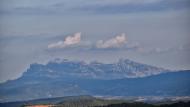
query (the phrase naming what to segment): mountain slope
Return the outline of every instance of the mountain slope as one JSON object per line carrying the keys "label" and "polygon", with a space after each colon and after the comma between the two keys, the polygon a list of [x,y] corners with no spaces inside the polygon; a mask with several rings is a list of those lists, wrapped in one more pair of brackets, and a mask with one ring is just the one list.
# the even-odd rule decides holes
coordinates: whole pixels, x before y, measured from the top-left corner
{"label": "mountain slope", "polygon": [[[165,96],[183,96],[190,95],[190,71],[170,72],[163,69],[154,67],[147,65],[136,63],[132,61],[126,60],[121,60],[115,64],[111,64],[93,63],[87,64],[83,62],[78,62],[63,60],[65,61],[61,61],[51,62],[46,65],[36,64],[32,64],[28,70],[23,75],[23,76],[15,80],[9,81],[0,85],[0,102],[9,101],[14,101],[34,99],[43,98],[60,97],[64,96],[89,95],[112,96]],[[130,75],[129,73],[133,74],[137,74],[137,72],[143,74],[143,76],[130,78],[126,78],[126,75]]]}

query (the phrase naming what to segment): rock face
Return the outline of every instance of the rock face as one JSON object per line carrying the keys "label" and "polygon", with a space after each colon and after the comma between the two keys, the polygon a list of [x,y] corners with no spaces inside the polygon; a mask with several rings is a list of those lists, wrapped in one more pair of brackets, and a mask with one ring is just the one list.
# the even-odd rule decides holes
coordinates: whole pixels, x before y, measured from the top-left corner
{"label": "rock face", "polygon": [[165,69],[155,67],[148,65],[134,62],[127,59],[123,60],[124,59],[120,59],[117,63],[109,64],[105,64],[96,62],[92,62],[89,64],[84,63],[86,62],[68,61],[69,60],[55,61],[50,62],[46,65],[36,64],[31,64],[30,68],[25,72],[23,76],[29,76],[36,77],[37,75],[43,77],[55,78],[62,77],[66,75],[70,75],[71,76],[87,78],[102,79],[112,79],[131,78],[144,77],[159,74],[164,72],[168,72],[168,70],[163,70]]}
{"label": "rock face", "polygon": [[134,62],[129,60],[125,60],[121,59],[116,63],[110,64],[106,64],[94,62],[87,64],[83,62],[72,61],[64,60],[58,60],[52,61],[45,65],[39,64],[31,64],[27,71],[23,75],[23,76],[15,80],[10,81],[0,84],[0,102],[9,101],[25,100],[41,98],[58,97],[76,95],[89,95],[112,96],[177,96],[183,96],[190,95],[190,72],[186,71],[172,72],[168,70]]}

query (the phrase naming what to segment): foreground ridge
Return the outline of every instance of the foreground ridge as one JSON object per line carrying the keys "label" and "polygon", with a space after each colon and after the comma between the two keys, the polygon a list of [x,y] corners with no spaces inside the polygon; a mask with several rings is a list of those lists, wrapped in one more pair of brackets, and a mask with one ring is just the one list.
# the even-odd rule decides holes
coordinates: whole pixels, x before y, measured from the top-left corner
{"label": "foreground ridge", "polygon": [[71,96],[67,97],[52,98],[44,99],[40,99],[27,101],[19,102],[1,103],[0,102],[0,106],[5,107],[42,107],[189,107],[190,103],[190,99],[186,100],[183,101],[183,102],[179,100],[175,101],[170,100],[170,101],[152,102],[147,103],[143,102],[138,102],[133,100],[119,99],[106,99],[98,98],[90,96]]}

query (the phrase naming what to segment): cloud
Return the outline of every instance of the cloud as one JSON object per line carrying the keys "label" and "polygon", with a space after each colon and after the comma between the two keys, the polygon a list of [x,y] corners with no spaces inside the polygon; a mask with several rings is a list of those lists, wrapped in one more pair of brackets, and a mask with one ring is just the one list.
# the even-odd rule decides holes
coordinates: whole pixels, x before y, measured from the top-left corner
{"label": "cloud", "polygon": [[150,12],[172,11],[174,11],[186,9],[189,10],[189,4],[190,2],[187,0],[125,0],[121,1],[115,0],[99,0],[99,1],[88,3],[90,4],[79,6],[73,7],[72,10],[74,10],[78,12],[84,12],[95,14],[120,14],[133,13]]}
{"label": "cloud", "polygon": [[122,1],[112,0],[99,0],[99,2],[109,3],[116,4],[124,4],[122,3],[129,4],[143,4],[156,3],[163,1],[164,0],[126,0]]}
{"label": "cloud", "polygon": [[121,34],[114,37],[110,38],[106,40],[101,40],[101,39],[95,42],[89,41],[82,41],[81,38],[81,33],[79,32],[80,33],[76,33],[72,36],[68,36],[63,40],[65,41],[60,41],[53,43],[52,43],[48,45],[48,49],[63,49],[80,50],[111,50],[116,50],[120,49],[125,50],[136,51],[140,49],[140,44],[138,43],[128,43],[126,34],[124,33]]}
{"label": "cloud", "polygon": [[124,33],[120,35],[117,35],[116,37],[106,40],[99,40],[96,44],[96,48],[104,49],[107,48],[120,48],[125,44],[127,43],[127,39],[125,33]]}
{"label": "cloud", "polygon": [[67,36],[64,41],[59,41],[55,43],[49,44],[48,47],[49,49],[54,48],[64,48],[70,46],[76,45],[80,43],[81,41],[81,32],[77,32],[79,33],[76,33],[72,36]]}
{"label": "cloud", "polygon": [[69,0],[59,1],[61,0],[56,0],[53,2],[48,0],[45,4],[43,0],[36,0],[31,2],[31,0],[20,0],[16,2],[14,2],[11,0],[3,0],[2,4],[3,2],[2,8],[0,8],[0,14],[23,14],[36,15],[40,14],[47,15],[54,15],[63,14],[65,15],[76,14],[76,15],[89,13],[94,14],[110,14],[117,13],[122,14],[131,13],[142,12],[159,11],[157,12],[164,11],[173,9],[177,10],[180,9],[184,9],[184,8],[189,10],[189,0],[91,0],[87,2],[85,1],[87,0],[79,0],[71,2]]}
{"label": "cloud", "polygon": [[190,49],[188,44],[181,44],[181,45],[169,47],[156,47],[144,50],[143,53],[146,54],[160,54],[169,53],[180,52],[184,51],[183,52],[185,51],[188,52],[189,51],[190,53]]}

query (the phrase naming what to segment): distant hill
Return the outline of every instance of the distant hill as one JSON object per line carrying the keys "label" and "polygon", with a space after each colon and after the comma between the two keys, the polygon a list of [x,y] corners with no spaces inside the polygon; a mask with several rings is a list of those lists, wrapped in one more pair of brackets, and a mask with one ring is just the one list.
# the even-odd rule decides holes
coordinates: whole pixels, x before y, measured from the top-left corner
{"label": "distant hill", "polygon": [[90,96],[84,95],[82,96],[75,96],[61,97],[53,98],[39,99],[26,101],[14,102],[0,103],[0,107],[18,107],[30,105],[54,105],[68,107],[68,106],[71,107],[79,107],[96,106],[101,106],[111,104],[118,104],[123,102],[127,102],[123,100],[106,100],[97,98]]}
{"label": "distant hill", "polygon": [[127,103],[113,104],[101,106],[94,106],[97,107],[189,107],[190,106],[190,102],[180,102],[169,104],[156,105],[144,103],[140,102],[142,103],[137,102],[135,103]]}
{"label": "distant hill", "polygon": [[48,107],[188,107],[190,106],[190,102],[189,101],[185,102],[179,102],[181,101],[176,102],[168,101],[167,103],[157,104],[155,103],[153,104],[141,102],[129,101],[130,100],[112,99],[103,99],[97,98],[90,96],[71,96],[67,97],[63,97],[53,98],[39,99],[27,101],[15,102],[0,103],[0,107],[24,107],[33,106],[37,107],[37,105],[45,105]]}
{"label": "distant hill", "polygon": [[29,100],[33,99],[46,98],[58,97],[69,96],[86,95],[99,96],[190,96],[190,71],[188,70],[184,71],[172,72],[168,70],[134,62],[129,60],[120,60],[119,62],[112,64],[106,64],[95,62],[88,64],[82,62],[63,60],[56,60],[45,65],[39,64],[31,64],[30,68],[23,74],[23,76],[15,80],[8,81],[4,83],[0,84],[0,102],[15,101]]}

